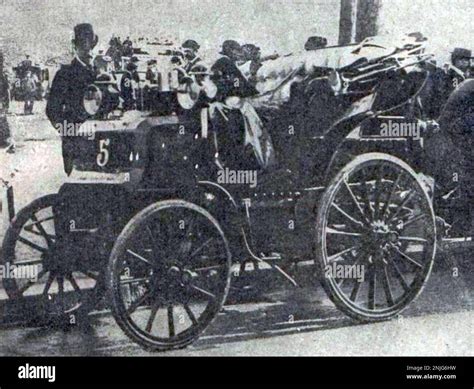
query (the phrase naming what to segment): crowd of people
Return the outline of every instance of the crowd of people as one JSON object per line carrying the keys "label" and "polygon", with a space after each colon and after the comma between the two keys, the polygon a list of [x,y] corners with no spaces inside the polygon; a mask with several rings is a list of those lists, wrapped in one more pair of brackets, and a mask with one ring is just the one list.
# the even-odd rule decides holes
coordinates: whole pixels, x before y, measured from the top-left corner
{"label": "crowd of people", "polygon": [[[82,123],[88,116],[83,107],[83,99],[87,88],[94,82],[110,83],[112,87],[114,103],[121,101],[120,107],[123,111],[147,108],[138,106],[137,89],[143,81],[138,72],[138,58],[134,55],[135,49],[129,36],[122,42],[120,37],[113,37],[109,42],[109,47],[105,54],[102,50],[95,58],[92,53],[98,42],[98,38],[90,24],[79,24],[74,29],[74,45],[76,54],[71,64],[63,66],[57,73],[50,90],[46,112],[53,125],[66,121],[74,123]],[[216,89],[214,94],[208,98],[208,103],[213,103],[214,111],[218,112],[228,105],[229,98],[236,97],[243,100],[258,95],[257,86],[259,72],[265,61],[277,60],[278,54],[264,56],[258,46],[250,43],[242,44],[234,40],[225,40],[221,46],[220,57],[213,65],[209,66],[201,59],[199,42],[189,38],[176,50],[172,51],[171,62],[180,72],[178,77],[181,84],[194,83],[201,84],[206,79],[211,79]],[[442,70],[443,80],[454,88],[465,79],[472,76],[471,66],[472,56],[469,50],[457,48],[452,54],[451,62]],[[267,137],[258,117],[250,105],[241,102],[238,108],[245,119],[247,144],[255,141],[255,137]],[[25,70],[22,83],[25,99],[24,109],[26,114],[33,113],[34,94],[37,83],[32,68],[31,60],[27,57],[21,65]],[[10,85],[3,73],[3,58],[0,62],[0,105],[4,113],[8,110]],[[148,59],[145,78],[148,88],[160,83],[157,58]],[[268,152],[272,145],[268,144],[253,144],[253,150],[258,149],[257,158],[262,165],[268,164],[271,159]],[[71,172],[70,157],[73,142],[69,139],[63,139],[63,148],[66,172]],[[119,82],[116,77],[117,70],[123,74]]]}

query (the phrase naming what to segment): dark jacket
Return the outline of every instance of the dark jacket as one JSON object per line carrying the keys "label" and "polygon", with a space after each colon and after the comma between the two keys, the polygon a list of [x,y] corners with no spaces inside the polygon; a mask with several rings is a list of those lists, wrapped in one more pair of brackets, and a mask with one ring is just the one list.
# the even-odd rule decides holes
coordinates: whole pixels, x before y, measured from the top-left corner
{"label": "dark jacket", "polygon": [[258,94],[258,92],[244,76],[234,62],[228,56],[223,56],[212,66],[211,71],[213,73],[212,80],[217,85],[218,91],[216,97],[216,101],[222,101],[231,96],[244,97],[249,97]]}
{"label": "dark jacket", "polygon": [[[92,67],[83,65],[76,57],[70,65],[63,65],[54,78],[46,108],[46,114],[53,126],[62,125],[72,123],[76,125],[81,124],[87,120],[89,116],[85,110],[83,104],[84,95],[88,86],[93,83],[95,79],[95,75]],[[64,169],[68,175],[72,170],[72,163],[74,156],[77,151],[74,142],[74,138],[68,137],[63,137],[63,149]]]}
{"label": "dark jacket", "polygon": [[123,106],[125,110],[131,110],[135,108],[135,100],[133,94],[133,82],[131,81],[138,82],[140,81],[137,71],[127,71],[123,76],[121,80],[120,86],[121,96],[124,100],[124,104]]}
{"label": "dark jacket", "polygon": [[83,106],[83,100],[87,87],[95,81],[95,74],[92,67],[84,66],[75,58],[70,65],[63,65],[59,71],[57,72],[52,84],[49,97],[46,108],[46,113],[53,126],[59,123],[66,121],[69,123],[79,124],[87,120],[88,116]]}

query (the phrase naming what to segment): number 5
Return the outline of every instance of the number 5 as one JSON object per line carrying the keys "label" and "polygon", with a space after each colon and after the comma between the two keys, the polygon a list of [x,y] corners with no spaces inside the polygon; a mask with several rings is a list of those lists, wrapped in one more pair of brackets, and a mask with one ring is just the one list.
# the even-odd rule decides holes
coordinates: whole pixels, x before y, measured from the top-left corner
{"label": "number 5", "polygon": [[109,152],[106,147],[107,145],[108,147],[110,143],[110,139],[101,139],[99,143],[99,152],[97,155],[97,160],[96,158],[97,164],[98,166],[103,167],[108,163],[109,159]]}

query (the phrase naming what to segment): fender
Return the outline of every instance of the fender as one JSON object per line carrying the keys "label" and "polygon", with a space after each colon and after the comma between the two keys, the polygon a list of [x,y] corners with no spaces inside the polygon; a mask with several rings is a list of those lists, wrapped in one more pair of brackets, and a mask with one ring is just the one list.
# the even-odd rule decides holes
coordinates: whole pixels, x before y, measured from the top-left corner
{"label": "fender", "polygon": [[474,79],[469,79],[460,84],[458,88],[453,91],[445,105],[438,120],[441,129],[448,131],[459,129],[460,120],[462,122],[464,118],[474,115]]}
{"label": "fender", "polygon": [[228,237],[232,252],[234,257],[239,257],[244,245],[245,236],[249,236],[250,231],[248,221],[239,206],[238,200],[225,188],[221,185],[211,181],[199,181],[198,184],[203,191],[202,196],[199,200],[199,204],[209,211],[219,222]]}
{"label": "fender", "polygon": [[323,143],[324,147],[320,149],[325,151],[318,160],[318,164],[315,168],[314,176],[319,178],[320,180],[318,184],[321,184],[321,179],[325,179],[328,174],[328,171],[334,163],[334,159],[337,153],[337,151],[346,139],[362,121],[373,115],[372,106],[375,99],[375,94],[371,94],[354,103],[344,115],[344,116],[334,123],[323,135]]}

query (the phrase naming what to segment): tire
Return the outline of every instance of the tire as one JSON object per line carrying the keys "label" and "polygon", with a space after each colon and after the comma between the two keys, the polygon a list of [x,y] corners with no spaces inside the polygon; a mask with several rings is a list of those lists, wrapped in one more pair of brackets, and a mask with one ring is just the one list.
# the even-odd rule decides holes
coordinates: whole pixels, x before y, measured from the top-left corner
{"label": "tire", "polygon": [[[331,180],[319,204],[316,229],[315,261],[322,285],[331,300],[339,309],[352,318],[365,322],[386,320],[397,315],[420,294],[430,275],[436,251],[436,231],[435,218],[430,198],[423,184],[412,169],[400,159],[384,153],[368,153],[359,156],[342,168]],[[367,296],[364,300],[360,298],[366,291]]]}
{"label": "tire", "polygon": [[[40,198],[34,201],[20,211],[11,222],[3,241],[1,262],[5,267],[18,266],[20,262],[24,266],[33,265],[37,273],[33,279],[23,280],[19,278],[3,278],[3,285],[9,298],[16,300],[20,307],[28,297],[35,297],[38,305],[35,310],[39,315],[48,314],[56,316],[70,315],[77,312],[86,313],[93,309],[104,294],[104,285],[101,279],[101,274],[62,266],[67,260],[67,255],[61,253],[60,246],[56,235],[54,209],[59,203],[59,197],[55,193]],[[27,261],[18,261],[18,256],[29,257]],[[80,288],[80,284],[93,285],[90,287]],[[55,284],[57,285],[57,293],[53,292]],[[77,272],[82,274],[79,279]],[[42,280],[46,281],[43,288]]]}
{"label": "tire", "polygon": [[[107,282],[113,315],[118,325],[130,339],[145,349],[153,351],[163,351],[182,348],[190,344],[202,334],[218,314],[227,296],[230,282],[231,256],[228,243],[221,227],[211,214],[197,205],[182,200],[168,200],[155,203],[142,210],[129,221],[118,238],[111,252],[107,274]],[[163,310],[167,310],[167,317],[163,318],[157,315]],[[179,311],[181,315],[176,324],[175,313]],[[203,308],[200,314],[196,314],[196,308]]]}

